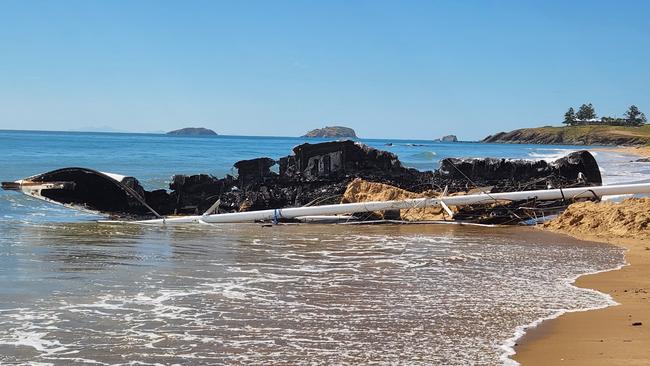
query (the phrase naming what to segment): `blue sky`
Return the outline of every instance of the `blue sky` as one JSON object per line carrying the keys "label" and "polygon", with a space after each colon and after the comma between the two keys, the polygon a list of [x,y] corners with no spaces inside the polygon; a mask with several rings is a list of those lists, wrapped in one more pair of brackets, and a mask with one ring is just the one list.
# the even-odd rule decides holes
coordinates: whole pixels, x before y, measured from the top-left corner
{"label": "blue sky", "polygon": [[324,125],[341,124],[355,128],[360,136],[374,138],[436,138],[453,132],[463,139],[478,139],[497,131],[547,124],[559,124],[567,107],[593,102],[599,115],[622,115],[631,103],[650,115],[650,1],[396,1],[26,1],[0,0],[0,129],[30,129],[63,130],[108,126],[116,130],[137,132],[162,131],[188,126],[205,126],[222,134],[294,136]]}

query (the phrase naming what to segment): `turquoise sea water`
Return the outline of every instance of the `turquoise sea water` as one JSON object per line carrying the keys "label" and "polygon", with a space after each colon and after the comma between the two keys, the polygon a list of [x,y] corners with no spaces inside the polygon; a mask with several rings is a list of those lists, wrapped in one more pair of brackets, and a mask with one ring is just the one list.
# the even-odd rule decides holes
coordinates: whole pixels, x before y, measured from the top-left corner
{"label": "turquoise sea water", "polygon": [[[624,254],[619,249],[604,245],[580,243],[564,237],[510,228],[502,229],[441,226],[334,226],[318,225],[263,228],[257,225],[228,225],[208,227],[166,228],[97,224],[94,217],[32,200],[14,192],[0,192],[0,363],[35,364],[395,364],[494,365],[506,363],[513,337],[528,323],[566,311],[609,305],[612,301],[601,294],[572,287],[569,280],[579,274],[620,266]],[[61,167],[79,166],[137,177],[148,189],[165,188],[172,174],[210,173],[219,177],[232,172],[232,164],[238,160],[266,156],[277,159],[290,153],[291,147],[309,140],[299,138],[222,136],[207,138],[174,137],[165,135],[0,131],[0,180],[12,180]],[[429,141],[361,140],[366,144],[396,153],[406,166],[432,170],[443,157],[558,158],[578,147],[463,143],[437,143]],[[606,182],[646,179],[647,165],[631,163],[628,156],[597,152]]]}
{"label": "turquoise sea water", "polygon": [[[162,188],[172,175],[178,173],[188,174],[207,173],[219,176],[233,173],[232,164],[239,160],[265,156],[276,159],[290,154],[293,147],[304,142],[317,142],[326,140],[283,137],[222,136],[210,137],[181,137],[153,134],[91,133],[60,132],[0,131],[0,180],[13,180],[60,167],[73,166],[89,167],[98,170],[133,176],[141,180],[148,188]],[[405,165],[424,170],[436,169],[439,159],[447,157],[481,157],[530,158],[561,156],[578,147],[560,146],[519,145],[464,143],[439,143],[423,140],[366,140],[360,141],[374,147],[395,153]]]}

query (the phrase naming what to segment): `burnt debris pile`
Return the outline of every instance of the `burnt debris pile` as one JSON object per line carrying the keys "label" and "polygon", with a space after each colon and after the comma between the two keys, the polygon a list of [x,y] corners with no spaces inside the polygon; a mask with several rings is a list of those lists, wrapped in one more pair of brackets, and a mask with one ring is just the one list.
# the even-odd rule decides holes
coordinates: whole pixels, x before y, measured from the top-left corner
{"label": "burnt debris pile", "polygon": [[464,159],[452,158],[443,159],[440,163],[440,168],[435,174],[446,178],[446,182],[455,192],[478,187],[491,186],[491,192],[497,192],[516,191],[555,188],[574,187],[582,185],[601,185],[602,179],[596,160],[588,151],[583,150],[568,154],[568,155],[550,163],[544,160],[524,160],[481,158]]}
{"label": "burnt debris pile", "polygon": [[[441,161],[439,170],[435,173],[448,177],[447,182],[454,192],[464,191],[468,192],[477,191],[492,193],[577,187],[599,186],[603,183],[598,165],[593,155],[584,149],[567,155],[550,163],[543,160],[538,161],[484,158],[478,159],[462,159],[448,158]],[[574,201],[570,196],[557,201],[542,201],[532,200],[508,202],[499,202],[483,205],[459,207],[454,219],[487,224],[512,224],[526,222],[537,222],[546,216],[560,213]]]}
{"label": "burnt debris pile", "polygon": [[[5,189],[23,189],[31,183],[42,197],[58,202],[123,217],[135,217],[232,212],[339,203],[349,183],[358,178],[366,181],[386,184],[414,193],[446,192],[452,194],[483,192],[499,192],[600,185],[601,178],[597,163],[588,151],[575,152],[553,162],[486,158],[476,159],[445,159],[440,162],[440,169],[433,171],[421,171],[403,166],[395,154],[351,141],[337,141],[312,144],[306,143],[295,147],[292,154],[276,160],[266,157],[236,162],[237,176],[215,177],[207,174],[174,176],[168,190],[145,191],[135,178],[128,177],[114,178],[100,172],[82,168],[66,168],[32,177],[15,187],[16,183],[2,183]],[[458,208],[455,218],[479,222],[507,222],[534,217],[539,213],[551,212],[544,207],[564,208],[569,202],[561,202],[513,202]]]}
{"label": "burnt debris pile", "polygon": [[[575,152],[553,162],[486,158],[474,159],[443,159],[437,171],[421,171],[403,166],[395,154],[352,141],[337,141],[314,144],[304,144],[294,147],[292,155],[283,157],[276,161],[268,157],[239,161],[234,165],[238,172],[237,177],[216,178],[208,175],[175,176],[170,186],[172,192],[158,191],[147,193],[147,203],[163,214],[202,214],[219,199],[218,212],[236,212],[285,207],[338,203],[348,184],[356,178],[374,182],[387,184],[416,193],[433,190],[442,192],[446,186],[449,193],[466,192],[479,188],[483,191],[498,192],[597,185],[601,185],[601,178],[597,163],[588,151]],[[475,219],[478,214],[472,209],[473,214],[465,214],[466,219]],[[277,173],[271,169],[277,164]],[[508,215],[512,208],[505,208]]]}
{"label": "burnt debris pile", "polygon": [[[332,203],[338,203],[349,182],[356,178],[385,183],[412,190],[424,190],[430,188],[434,177],[433,172],[422,172],[402,166],[397,156],[389,152],[379,150],[351,141],[339,141],[314,144],[304,144],[294,147],[292,155],[281,158],[277,161],[266,157],[240,161],[234,164],[238,172],[237,177],[229,176],[220,179],[207,175],[175,176],[170,186],[172,190],[167,197],[160,196],[161,202],[151,201],[151,205],[162,213],[190,214],[203,213],[220,199],[219,212],[231,212]],[[278,164],[277,173],[271,169]]]}

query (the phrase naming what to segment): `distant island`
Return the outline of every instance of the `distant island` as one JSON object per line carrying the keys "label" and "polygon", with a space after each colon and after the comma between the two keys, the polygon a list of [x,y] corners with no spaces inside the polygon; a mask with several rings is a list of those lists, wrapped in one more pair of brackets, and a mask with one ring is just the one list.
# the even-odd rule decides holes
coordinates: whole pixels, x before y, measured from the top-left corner
{"label": "distant island", "polygon": [[329,126],[327,127],[312,130],[300,137],[314,138],[318,137],[325,138],[358,138],[355,132],[352,128],[340,126]]}
{"label": "distant island", "polygon": [[447,135],[435,140],[433,141],[435,142],[458,142],[458,139],[456,135]]}
{"label": "distant island", "polygon": [[590,145],[643,145],[650,144],[650,125],[646,124],[647,120],[645,115],[634,105],[630,106],[623,118],[617,117],[597,117],[592,103],[581,105],[577,113],[571,108],[565,113],[563,124],[567,125],[563,127],[544,126],[544,127],[519,129],[508,132],[501,132],[487,137],[480,142],[493,143],[545,144]]}
{"label": "distant island", "polygon": [[199,127],[200,128],[188,127],[189,128],[184,128],[176,130],[171,131],[166,133],[167,135],[184,136],[217,136],[217,133],[210,129]]}

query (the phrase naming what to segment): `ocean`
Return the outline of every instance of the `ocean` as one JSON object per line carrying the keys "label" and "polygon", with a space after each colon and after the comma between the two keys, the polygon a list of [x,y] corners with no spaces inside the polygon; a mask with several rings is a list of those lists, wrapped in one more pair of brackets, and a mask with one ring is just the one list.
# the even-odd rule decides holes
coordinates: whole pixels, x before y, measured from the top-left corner
{"label": "ocean", "polygon": [[[299,225],[264,227],[256,224],[162,228],[96,223],[97,217],[38,202],[16,193],[1,191],[0,200],[0,364],[65,365],[69,364],[132,365],[185,364],[281,364],[312,365],[329,364],[488,365],[513,364],[508,358],[525,327],[565,312],[613,305],[610,296],[570,285],[578,275],[615,268],[625,263],[621,249],[523,228],[490,228],[449,225],[404,225],[358,226]],[[137,177],[147,189],[166,188],[173,174],[209,173],[218,176],[233,174],[232,164],[238,160],[264,156],[276,158],[289,154],[292,147],[309,140],[297,138],[224,136],[199,138],[144,134],[0,131],[0,180],[7,181],[66,166],[79,166]],[[369,145],[396,153],[405,165],[419,169],[434,169],[443,157],[486,157],[553,159],[580,148],[571,146],[512,145],[391,140],[360,140]],[[599,150],[596,154],[606,183],[646,180],[650,175],[648,164],[631,163],[632,157]]]}

